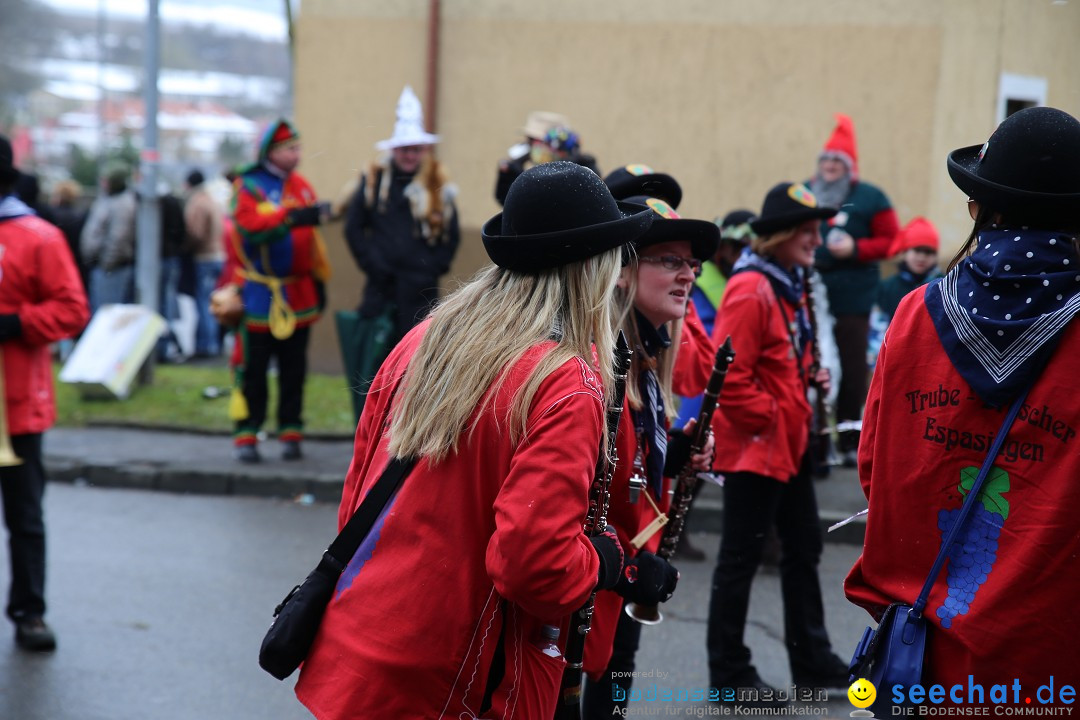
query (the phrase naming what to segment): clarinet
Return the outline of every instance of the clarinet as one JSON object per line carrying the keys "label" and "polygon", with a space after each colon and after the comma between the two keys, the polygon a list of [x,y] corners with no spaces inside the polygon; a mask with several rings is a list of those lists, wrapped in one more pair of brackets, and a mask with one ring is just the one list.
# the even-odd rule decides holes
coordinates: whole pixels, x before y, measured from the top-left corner
{"label": "clarinet", "polygon": [[816,477],[827,477],[832,453],[832,444],[831,432],[828,425],[828,415],[824,390],[815,378],[821,367],[821,357],[817,334],[818,332],[815,304],[811,287],[814,272],[811,268],[807,274],[805,285],[805,298],[809,323],[811,330],[811,364],[809,370],[809,382],[815,389],[815,405],[810,438],[811,470]]}
{"label": "clarinet", "polygon": [[[667,519],[656,555],[666,560],[673,556],[677,548],[696,484],[698,471],[692,467],[692,456],[699,454],[704,450],[711,427],[711,422],[728,369],[735,356],[729,335],[723,345],[717,350],[711,375],[706,387],[691,443],[691,454],[677,476]],[[641,624],[650,625],[658,624],[663,618],[657,605],[642,605],[628,602],[624,610],[630,617]]]}
{"label": "clarinet", "polygon": [[[583,529],[586,535],[591,537],[603,533],[607,526],[611,481],[617,461],[616,452],[616,440],[625,398],[625,388],[632,353],[621,330],[616,343],[613,362],[614,376],[614,392],[606,414],[607,455],[601,452],[590,491],[589,506]],[[571,616],[571,630],[567,639],[564,655],[566,662],[560,693],[560,702],[556,708],[555,717],[559,719],[581,720],[580,701],[584,647],[587,635],[590,630],[596,594],[595,589],[584,605]]]}

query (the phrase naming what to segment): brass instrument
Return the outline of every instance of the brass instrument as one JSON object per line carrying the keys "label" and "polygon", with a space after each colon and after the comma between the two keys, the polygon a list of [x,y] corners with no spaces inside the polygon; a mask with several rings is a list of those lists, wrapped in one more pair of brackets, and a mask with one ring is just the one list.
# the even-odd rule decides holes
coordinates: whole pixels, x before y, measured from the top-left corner
{"label": "brass instrument", "polygon": [[[623,334],[620,330],[615,348],[613,361],[614,383],[613,395],[606,412],[607,454],[601,453],[590,491],[589,506],[584,526],[584,534],[591,537],[603,533],[606,528],[610,497],[610,485],[617,461],[616,450],[616,440],[625,398],[625,387],[630,365],[632,353]],[[582,664],[586,635],[590,631],[596,593],[595,589],[584,605],[571,616],[571,627],[564,653],[566,661],[559,701],[555,715],[557,719],[580,720],[580,699],[582,676]]]}
{"label": "brass instrument", "polygon": [[0,467],[10,467],[20,465],[23,461],[15,453],[12,446],[7,417],[6,400],[6,388],[4,380],[3,350],[0,348]]}
{"label": "brass instrument", "polygon": [[[735,356],[729,335],[723,345],[717,350],[711,375],[706,387],[691,443],[691,454],[677,476],[670,506],[656,555],[666,560],[671,558],[676,551],[692,498],[698,472],[692,466],[692,456],[699,454],[704,450],[711,427],[711,422],[728,369]],[[641,605],[634,603],[627,603],[624,610],[630,617],[641,624],[652,625],[660,623],[663,618],[657,605]]]}

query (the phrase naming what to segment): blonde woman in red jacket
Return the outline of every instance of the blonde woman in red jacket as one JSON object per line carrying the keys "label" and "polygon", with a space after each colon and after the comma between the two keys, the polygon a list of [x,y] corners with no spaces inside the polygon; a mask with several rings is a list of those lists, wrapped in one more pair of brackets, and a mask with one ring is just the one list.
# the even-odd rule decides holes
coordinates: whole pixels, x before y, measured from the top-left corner
{"label": "blonde woman in red jacket", "polygon": [[3,397],[12,447],[22,464],[0,468],[0,486],[8,531],[12,579],[6,612],[16,626],[15,641],[20,648],[33,651],[50,651],[56,648],[55,635],[45,622],[45,531],[42,502],[46,479],[41,456],[43,432],[53,425],[56,415],[49,346],[52,342],[75,335],[84,327],[89,317],[88,304],[75,263],[61,230],[35,216],[33,211],[11,193],[19,173],[13,168],[10,142],[0,135],[0,351],[3,363]]}
{"label": "blonde woman in red jacket", "polygon": [[353,461],[345,481],[338,526],[345,524],[393,456],[419,459],[343,573],[295,689],[299,698],[319,719],[504,717],[551,720],[566,661],[537,647],[554,628],[565,640],[570,616],[596,589],[614,586],[622,570],[622,552],[613,533],[590,539],[582,532],[594,470],[604,442],[604,395],[612,386],[613,313],[610,300],[620,266],[622,246],[646,230],[653,220],[648,210],[618,205],[595,174],[573,163],[553,162],[525,171],[510,188],[503,213],[486,223],[481,234],[493,263],[448,297],[395,347],[375,377],[357,429]]}
{"label": "blonde woman in red jacket", "polygon": [[743,639],[751,585],[761,557],[767,529],[775,524],[783,546],[780,567],[784,612],[785,638],[794,684],[809,687],[846,687],[846,664],[833,653],[825,628],[817,567],[822,547],[815,496],[806,457],[812,412],[806,396],[809,380],[828,383],[827,370],[810,379],[810,328],[805,307],[805,269],[812,265],[816,248],[820,246],[819,222],[836,214],[836,209],[820,206],[812,193],[802,184],[782,183],[768,191],[759,218],[750,225],[757,236],[735,265],[715,321],[713,340],[730,335],[738,356],[728,373],[713,425],[716,438],[715,469],[724,474],[724,523],[718,564],[714,572],[707,636],[711,685],[720,688],[767,688],[751,662],[751,654]]}

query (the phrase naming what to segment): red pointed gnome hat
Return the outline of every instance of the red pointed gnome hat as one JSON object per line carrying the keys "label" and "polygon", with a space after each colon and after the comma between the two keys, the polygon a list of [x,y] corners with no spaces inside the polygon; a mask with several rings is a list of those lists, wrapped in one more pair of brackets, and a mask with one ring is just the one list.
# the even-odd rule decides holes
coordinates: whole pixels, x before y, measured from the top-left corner
{"label": "red pointed gnome hat", "polygon": [[852,180],[858,180],[858,165],[855,133],[853,123],[850,117],[838,112],[835,116],[837,124],[832,134],[826,143],[818,160],[827,157],[836,157],[845,163],[849,169]]}
{"label": "red pointed gnome hat", "polygon": [[920,247],[931,247],[935,252],[939,251],[939,234],[936,228],[929,220],[921,216],[913,219],[898,232],[889,250],[889,256],[895,256],[909,249]]}

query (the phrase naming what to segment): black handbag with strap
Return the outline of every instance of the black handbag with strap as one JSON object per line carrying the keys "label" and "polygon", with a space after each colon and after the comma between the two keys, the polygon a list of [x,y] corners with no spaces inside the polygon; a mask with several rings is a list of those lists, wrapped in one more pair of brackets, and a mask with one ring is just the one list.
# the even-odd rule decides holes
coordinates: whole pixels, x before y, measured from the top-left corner
{"label": "black handbag with strap", "polygon": [[403,459],[394,457],[379,479],[337,537],[330,545],[315,568],[300,585],[295,586],[274,610],[274,621],[263,639],[259,656],[259,666],[281,681],[290,676],[308,655],[322,619],[341,574],[404,479],[415,465],[416,459]]}

